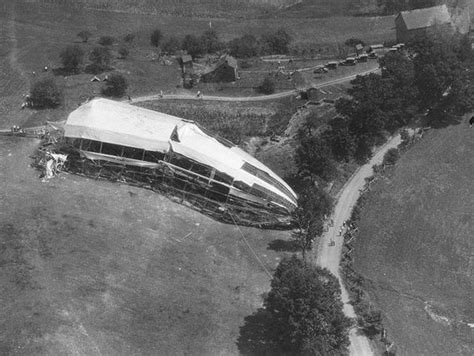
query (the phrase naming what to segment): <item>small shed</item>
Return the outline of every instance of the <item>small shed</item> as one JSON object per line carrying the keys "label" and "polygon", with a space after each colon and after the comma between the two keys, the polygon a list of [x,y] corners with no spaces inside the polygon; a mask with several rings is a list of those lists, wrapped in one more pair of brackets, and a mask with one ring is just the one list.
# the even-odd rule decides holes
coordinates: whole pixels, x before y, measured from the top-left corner
{"label": "small shed", "polygon": [[186,73],[192,73],[193,69],[193,63],[192,56],[190,55],[183,55],[179,57],[178,58],[178,62],[181,68],[183,74]]}
{"label": "small shed", "polygon": [[219,60],[212,68],[205,72],[201,76],[201,82],[231,82],[235,81],[239,79],[238,71],[238,67],[237,60],[231,56],[226,55]]}

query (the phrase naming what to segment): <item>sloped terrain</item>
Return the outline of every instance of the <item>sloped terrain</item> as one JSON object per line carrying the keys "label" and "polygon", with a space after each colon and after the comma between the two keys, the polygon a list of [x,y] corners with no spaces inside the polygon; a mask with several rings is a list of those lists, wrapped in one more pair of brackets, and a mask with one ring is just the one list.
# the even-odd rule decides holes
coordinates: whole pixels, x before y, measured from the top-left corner
{"label": "sloped terrain", "polygon": [[375,185],[364,208],[360,225],[360,234],[355,252],[355,267],[366,279],[366,285],[374,301],[383,311],[389,339],[394,340],[401,354],[412,355],[471,355],[474,350],[473,333],[466,324],[474,322],[474,239],[474,184],[472,178],[474,174],[474,131],[465,121],[459,125],[431,131],[399,160],[393,173]]}
{"label": "sloped terrain", "polygon": [[[129,355],[133,354],[184,355],[238,354],[236,341],[245,316],[252,314],[261,305],[261,294],[269,289],[269,278],[242,239],[239,227],[219,223],[148,190],[65,174],[44,183],[38,178],[39,172],[30,167],[30,157],[38,143],[34,140],[1,138],[0,143],[0,300],[2,307],[0,322],[0,354],[39,355],[46,354]],[[243,233],[267,269],[272,270],[278,262],[279,254],[267,249],[271,240],[288,238],[288,232],[241,228]]]}

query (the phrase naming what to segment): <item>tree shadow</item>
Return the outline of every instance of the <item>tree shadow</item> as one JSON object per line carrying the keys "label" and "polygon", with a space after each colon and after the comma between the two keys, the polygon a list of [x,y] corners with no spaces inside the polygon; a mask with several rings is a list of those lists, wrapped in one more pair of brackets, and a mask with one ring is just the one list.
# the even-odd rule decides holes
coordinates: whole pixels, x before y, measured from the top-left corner
{"label": "tree shadow", "polygon": [[241,355],[248,356],[265,356],[281,354],[275,347],[272,341],[272,318],[269,312],[262,308],[260,308],[252,315],[245,317],[244,321],[245,321],[244,325],[240,327],[240,334],[236,343]]}
{"label": "tree shadow", "polygon": [[272,250],[278,252],[295,252],[299,251],[299,249],[295,242],[291,240],[287,240],[277,239],[270,242],[269,243],[267,249]]}
{"label": "tree shadow", "polygon": [[431,127],[436,128],[434,129],[447,128],[445,127],[461,124],[463,121],[464,117],[462,114],[461,116],[445,113],[440,113],[434,112],[429,115],[428,119]]}

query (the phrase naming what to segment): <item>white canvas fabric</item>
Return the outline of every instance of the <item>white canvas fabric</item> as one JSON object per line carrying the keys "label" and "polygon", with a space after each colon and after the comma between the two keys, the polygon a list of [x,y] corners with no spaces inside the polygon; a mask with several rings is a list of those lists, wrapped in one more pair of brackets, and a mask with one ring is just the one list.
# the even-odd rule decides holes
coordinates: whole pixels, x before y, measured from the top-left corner
{"label": "white canvas fabric", "polygon": [[88,139],[120,145],[138,148],[153,151],[167,152],[169,149],[169,140],[175,127],[185,123],[182,119],[169,115],[134,106],[125,103],[99,98],[101,99],[94,99],[78,108],[70,114],[65,125],[65,136],[68,137]]}

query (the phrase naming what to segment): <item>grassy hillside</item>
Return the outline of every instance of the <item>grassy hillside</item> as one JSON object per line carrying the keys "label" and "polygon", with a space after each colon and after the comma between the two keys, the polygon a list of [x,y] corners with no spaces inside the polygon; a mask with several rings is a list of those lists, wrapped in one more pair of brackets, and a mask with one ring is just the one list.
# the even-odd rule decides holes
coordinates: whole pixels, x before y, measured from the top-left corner
{"label": "grassy hillside", "polygon": [[[0,301],[0,355],[233,355],[238,354],[236,342],[245,317],[253,313],[261,304],[261,294],[269,289],[269,278],[243,241],[239,229],[231,225],[222,224],[148,190],[65,174],[46,183],[40,182],[39,172],[30,167],[30,157],[37,144],[36,140],[4,138],[0,140]],[[282,254],[268,249],[269,243],[277,239],[287,240],[290,232],[241,228],[249,243],[267,268],[273,270]]]}
{"label": "grassy hillside", "polygon": [[401,354],[408,355],[470,355],[474,349],[473,333],[461,321],[473,323],[474,319],[474,238],[474,217],[473,213],[474,191],[474,131],[465,121],[457,126],[431,131],[417,144],[400,159],[393,174],[376,184],[363,211],[360,227],[360,234],[355,253],[355,267],[367,280],[366,285],[375,303],[380,306],[385,316],[384,322],[388,330],[388,338],[395,341]]}

